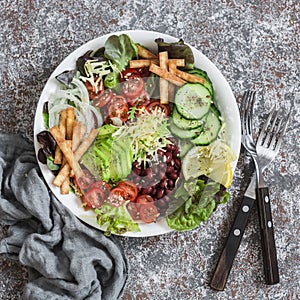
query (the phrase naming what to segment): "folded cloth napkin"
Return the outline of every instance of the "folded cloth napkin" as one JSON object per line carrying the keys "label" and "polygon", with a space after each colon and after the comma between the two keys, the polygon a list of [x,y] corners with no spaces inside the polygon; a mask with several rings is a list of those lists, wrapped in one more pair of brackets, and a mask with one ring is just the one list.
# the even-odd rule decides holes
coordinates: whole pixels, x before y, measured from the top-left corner
{"label": "folded cloth napkin", "polygon": [[127,279],[128,265],[122,249],[113,238],[108,238],[101,232],[84,224],[78,219],[49,192],[48,188],[41,175],[32,145],[17,135],[0,134],[0,223],[9,226],[8,235],[0,241],[0,253],[19,260],[21,264],[28,268],[28,281],[23,292],[23,299],[98,299],[119,299],[122,293]]}

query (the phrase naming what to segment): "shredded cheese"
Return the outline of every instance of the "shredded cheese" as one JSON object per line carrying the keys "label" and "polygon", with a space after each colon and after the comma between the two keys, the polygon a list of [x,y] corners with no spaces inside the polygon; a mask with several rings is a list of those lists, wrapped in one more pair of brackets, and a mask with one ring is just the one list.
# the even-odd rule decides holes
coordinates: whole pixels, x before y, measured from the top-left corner
{"label": "shredded cheese", "polygon": [[159,110],[155,110],[150,113],[145,110],[141,110],[139,117],[121,126],[113,135],[116,138],[120,138],[129,135],[133,149],[133,159],[138,161],[140,163],[144,162],[144,163],[152,161],[158,161],[158,150],[163,150],[163,148],[172,143],[168,138],[172,136],[167,126],[167,120],[165,117],[163,112]]}

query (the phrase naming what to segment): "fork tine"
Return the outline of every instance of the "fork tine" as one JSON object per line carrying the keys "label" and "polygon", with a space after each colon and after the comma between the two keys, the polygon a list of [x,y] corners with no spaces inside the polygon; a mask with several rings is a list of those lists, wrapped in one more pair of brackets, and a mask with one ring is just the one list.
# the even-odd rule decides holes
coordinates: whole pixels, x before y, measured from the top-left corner
{"label": "fork tine", "polygon": [[245,92],[244,92],[241,103],[241,108],[240,106],[241,114],[241,120],[242,130],[242,134],[245,134],[246,133],[245,120],[246,119],[245,116],[247,104],[248,92],[249,91]]}
{"label": "fork tine", "polygon": [[287,119],[284,126],[282,131],[278,138],[278,139],[275,149],[276,152],[279,151],[280,147],[282,143],[283,139],[284,136],[289,122],[291,115],[291,108],[288,114]]}
{"label": "fork tine", "polygon": [[[270,134],[272,131],[275,125],[278,115],[278,111],[275,111],[275,106],[274,106],[268,117],[261,130],[258,138],[257,143],[259,145],[267,145],[269,142],[270,138]],[[275,112],[276,112],[275,117],[272,123],[271,124],[271,129],[267,131],[267,129],[270,124],[270,122],[273,117]]]}
{"label": "fork tine", "polygon": [[276,148],[275,147],[276,141],[277,141],[277,137],[281,127],[282,123],[282,119],[280,119],[276,130],[273,134],[272,140],[271,140],[269,148],[272,149]]}
{"label": "fork tine", "polygon": [[253,110],[255,99],[256,93],[255,91],[251,91],[248,93],[248,97],[249,99],[246,111],[246,134],[252,135],[252,126]]}

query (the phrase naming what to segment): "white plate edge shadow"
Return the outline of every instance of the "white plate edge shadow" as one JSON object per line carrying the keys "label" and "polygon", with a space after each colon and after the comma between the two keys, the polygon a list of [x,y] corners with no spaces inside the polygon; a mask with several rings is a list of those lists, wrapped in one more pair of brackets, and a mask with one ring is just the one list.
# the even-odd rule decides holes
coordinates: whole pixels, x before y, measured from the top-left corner
{"label": "white plate edge shadow", "polygon": [[[57,85],[55,82],[55,76],[66,70],[74,68],[76,59],[87,51],[92,49],[96,49],[102,46],[107,38],[112,35],[128,34],[133,40],[155,50],[154,38],[162,38],[169,42],[175,42],[179,39],[169,35],[154,31],[136,30],[127,30],[125,31],[112,32],[89,41],[75,50],[64,59],[55,69],[47,81],[42,91],[36,110],[34,125],[34,144],[36,155],[40,147],[36,137],[39,132],[45,129],[42,116],[43,106],[51,92],[53,92]],[[226,123],[227,131],[226,141],[232,147],[238,158],[240,151],[241,135],[239,110],[230,86],[225,78],[216,66],[207,57],[194,47],[187,43],[192,48],[195,59],[195,66],[205,70],[212,81],[214,86],[216,102]],[[99,230],[104,230],[99,227],[96,221],[95,214],[91,211],[87,211],[82,208],[80,199],[73,194],[67,195],[61,195],[59,188],[52,185],[53,175],[46,166],[38,162],[40,168],[46,182],[51,190],[59,201],[63,203],[67,208],[81,220]],[[174,231],[168,227],[164,219],[156,223],[148,224],[140,224],[141,232],[128,232],[121,236],[132,237],[144,237],[155,236],[164,234]],[[236,166],[236,161],[233,165],[233,172]]]}

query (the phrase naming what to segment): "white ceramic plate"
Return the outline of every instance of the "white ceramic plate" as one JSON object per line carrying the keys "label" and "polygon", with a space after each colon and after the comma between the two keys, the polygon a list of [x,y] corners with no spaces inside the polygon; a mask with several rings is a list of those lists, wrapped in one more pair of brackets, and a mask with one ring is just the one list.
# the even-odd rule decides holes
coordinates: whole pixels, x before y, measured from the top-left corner
{"label": "white ceramic plate", "polygon": [[[155,51],[157,47],[154,41],[157,38],[162,38],[168,42],[175,42],[179,39],[168,35],[157,32],[137,30],[116,32],[94,39],[88,42],[77,49],[64,59],[51,75],[44,88],[38,103],[35,117],[34,130],[34,141],[36,154],[40,147],[36,137],[39,132],[45,129],[42,114],[44,102],[48,101],[49,96],[58,86],[55,77],[64,71],[74,69],[77,58],[87,52],[88,50],[97,49],[104,45],[107,38],[113,34],[119,35],[124,33],[129,35],[135,42],[138,42]],[[226,140],[238,156],[240,151],[241,136],[239,111],[232,91],[227,81],[215,65],[204,55],[190,45],[193,51],[195,60],[195,66],[205,70],[213,83],[215,92],[215,100],[227,125],[225,135]],[[43,175],[50,188],[57,198],[79,218],[83,221],[98,229],[100,229],[96,221],[95,214],[91,211],[85,211],[81,206],[81,200],[73,194],[67,195],[61,195],[59,189],[52,185],[53,175],[46,165],[39,163]],[[141,232],[128,232],[124,236],[139,237],[153,236],[167,233],[173,231],[167,225],[165,220],[161,220],[156,223],[148,224],[140,224]]]}

